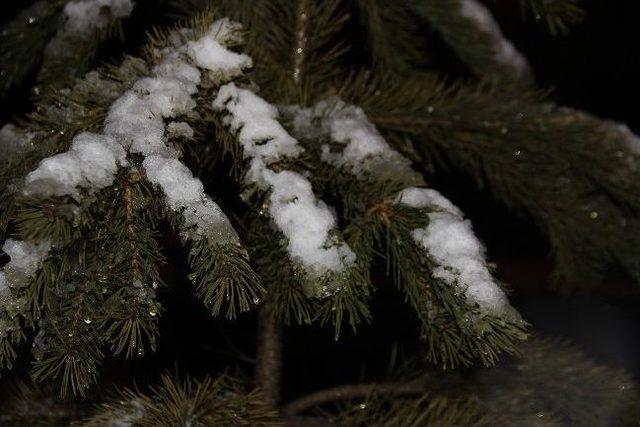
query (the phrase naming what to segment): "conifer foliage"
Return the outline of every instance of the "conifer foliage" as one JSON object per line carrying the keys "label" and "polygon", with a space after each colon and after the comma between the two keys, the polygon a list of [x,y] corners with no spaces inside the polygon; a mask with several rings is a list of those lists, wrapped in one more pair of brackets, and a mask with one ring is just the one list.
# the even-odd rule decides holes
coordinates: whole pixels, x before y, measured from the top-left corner
{"label": "conifer foliage", "polygon": [[[533,415],[508,407],[515,403],[473,390],[448,370],[479,364],[488,368],[521,347],[531,328],[510,303],[506,286],[494,277],[492,265],[464,212],[425,180],[433,165],[454,167],[478,180],[515,212],[532,217],[553,246],[561,278],[592,278],[613,265],[638,278],[640,257],[638,139],[627,127],[554,105],[536,87],[528,60],[504,37],[490,10],[476,0],[412,0],[404,3],[375,0],[165,0],[156,4],[140,0],[39,0],[19,12],[0,35],[0,98],[5,98],[33,83],[33,110],[0,128],[0,229],[3,233],[0,278],[0,366],[7,375],[15,367],[28,366],[33,385],[21,385],[3,410],[4,421],[18,425],[32,415],[14,409],[35,404],[50,386],[67,404],[49,400],[52,410],[41,415],[52,423],[93,426],[254,425],[493,425],[531,422]],[[135,384],[88,412],[81,398],[94,395],[105,360],[137,358],[154,351],[163,334],[159,321],[163,314],[164,270],[176,261],[167,254],[167,242],[178,239],[187,255],[191,290],[212,315],[234,320],[250,311],[260,312],[255,382],[230,369],[200,380],[165,375],[155,387],[137,389]],[[419,354],[392,368],[387,383],[346,385],[280,404],[281,329],[295,325],[330,326],[337,340],[357,331],[361,324],[382,322],[370,308],[380,286],[396,288],[418,321]],[[573,387],[593,386],[585,401],[617,398],[617,414],[630,408],[634,392],[627,377],[584,362],[588,377],[573,378]],[[561,33],[584,17],[576,2],[521,1],[523,14],[545,22],[552,33]],[[126,27],[153,8],[158,22],[136,54],[120,52],[108,63],[95,56],[114,39],[126,40]],[[435,72],[425,39],[435,37],[447,44],[476,77],[455,82]],[[546,400],[540,404],[550,423],[591,415],[573,407],[568,415]],[[531,381],[504,385],[503,393],[534,389],[545,368],[534,357]],[[534,339],[527,351],[552,353],[563,344]],[[605,393],[613,383],[626,387],[614,397]],[[211,177],[229,175],[222,184]]]}

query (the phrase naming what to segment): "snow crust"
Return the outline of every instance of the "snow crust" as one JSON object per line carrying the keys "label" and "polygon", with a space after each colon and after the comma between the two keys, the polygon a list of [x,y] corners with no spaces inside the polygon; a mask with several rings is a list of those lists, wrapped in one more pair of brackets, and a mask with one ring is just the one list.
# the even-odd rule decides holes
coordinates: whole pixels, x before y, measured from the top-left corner
{"label": "snow crust", "polygon": [[516,48],[510,41],[505,38],[498,24],[495,19],[487,8],[477,0],[461,0],[461,5],[460,12],[462,16],[475,22],[478,28],[492,37],[494,45],[494,57],[495,61],[512,69],[519,77],[529,77],[531,74],[531,69],[527,60]]}
{"label": "snow crust", "polygon": [[298,157],[303,151],[297,140],[290,135],[277,120],[279,114],[277,108],[270,104],[250,90],[239,88],[231,82],[221,88],[213,104],[214,109],[226,112],[225,121],[233,132],[237,132],[239,141],[243,148],[245,158],[250,159],[250,166],[245,178],[246,182],[265,190],[270,191],[268,211],[275,224],[288,239],[287,251],[291,258],[298,261],[310,275],[321,276],[328,272],[340,272],[355,261],[355,255],[347,245],[336,238],[333,232],[337,223],[335,213],[323,202],[315,197],[311,184],[307,178],[296,172],[286,170],[274,171],[269,166],[281,160]]}
{"label": "snow crust", "polygon": [[430,222],[426,228],[420,228],[412,231],[412,237],[420,245],[427,250],[429,254],[438,265],[433,271],[434,276],[461,289],[469,301],[478,304],[480,308],[501,313],[514,313],[504,293],[495,281],[486,266],[485,249],[481,242],[475,237],[470,222],[464,218],[460,210],[438,192],[432,189],[411,187],[402,191],[398,197],[398,203],[419,209],[429,209],[434,210],[428,214]]}

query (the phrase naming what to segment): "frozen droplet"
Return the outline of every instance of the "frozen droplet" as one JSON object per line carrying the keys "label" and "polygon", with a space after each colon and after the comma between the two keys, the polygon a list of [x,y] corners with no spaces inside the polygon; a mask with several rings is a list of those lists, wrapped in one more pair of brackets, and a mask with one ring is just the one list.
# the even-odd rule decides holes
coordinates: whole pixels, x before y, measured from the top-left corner
{"label": "frozen droplet", "polygon": [[84,320],[84,323],[88,325],[92,323],[92,320],[88,317],[87,316]]}
{"label": "frozen droplet", "polygon": [[260,298],[256,296],[256,297],[253,298],[253,303],[256,304],[256,305],[260,303]]}
{"label": "frozen droplet", "polygon": [[502,135],[506,135],[508,132],[508,128],[504,127],[502,128],[501,128],[500,132]]}
{"label": "frozen droplet", "polygon": [[149,308],[149,315],[153,317],[155,317],[157,314],[158,313],[157,308],[155,305],[151,305]]}
{"label": "frozen droplet", "polygon": [[591,219],[597,219],[599,215],[597,211],[591,211],[589,215]]}
{"label": "frozen droplet", "polygon": [[366,409],[367,407],[366,403],[362,403],[358,405],[358,408],[362,410]]}
{"label": "frozen droplet", "polygon": [[515,157],[519,157],[521,153],[521,150],[515,150],[513,154],[514,154]]}

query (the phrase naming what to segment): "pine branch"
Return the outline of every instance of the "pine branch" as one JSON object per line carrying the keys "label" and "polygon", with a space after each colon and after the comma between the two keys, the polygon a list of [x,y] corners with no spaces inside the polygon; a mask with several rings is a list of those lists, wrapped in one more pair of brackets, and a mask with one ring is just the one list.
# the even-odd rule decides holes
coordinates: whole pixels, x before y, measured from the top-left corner
{"label": "pine branch", "polygon": [[444,0],[440,1],[426,0],[412,0],[410,3],[416,13],[428,21],[460,58],[468,66],[479,76],[486,79],[498,79],[502,81],[521,84],[525,86],[530,85],[533,80],[533,74],[526,59],[503,35],[497,23],[487,8],[477,0]]}
{"label": "pine branch", "polygon": [[10,91],[23,84],[39,65],[45,46],[60,26],[60,13],[66,0],[56,0],[54,1],[37,1],[23,11],[12,21],[7,24],[0,39],[0,51],[3,53],[0,60],[0,99],[4,99]]}
{"label": "pine branch", "polygon": [[324,169],[324,183],[337,199],[349,224],[346,234],[365,270],[376,260],[375,253],[380,252],[389,272],[420,319],[423,326],[422,338],[428,343],[427,360],[446,366],[469,365],[476,357],[487,365],[495,364],[499,351],[512,352],[516,341],[524,338],[524,324],[488,271],[481,246],[463,220],[462,213],[441,195],[433,190],[415,187],[424,187],[423,178],[411,168],[410,161],[392,149],[360,109],[336,99],[321,101],[309,109],[286,108],[288,119],[296,135],[330,167]]}
{"label": "pine branch", "polygon": [[315,392],[306,396],[298,398],[284,406],[282,410],[283,414],[290,416],[301,414],[315,406],[342,400],[349,400],[365,398],[375,395],[396,396],[421,394],[425,392],[426,384],[420,383],[401,383],[379,384],[351,384],[338,386],[328,389]]}
{"label": "pine branch", "polygon": [[163,376],[161,384],[149,393],[143,393],[139,391],[125,391],[110,404],[105,404],[98,413],[91,418],[75,425],[86,427],[95,427],[126,422],[140,427],[165,427],[189,424],[206,426],[225,425],[278,426],[282,425],[275,413],[263,400],[258,392],[246,392],[241,382],[227,375],[222,375],[216,378],[206,378],[201,381],[186,380],[181,382],[168,376]]}
{"label": "pine branch", "polygon": [[85,245],[81,244],[68,248],[68,252],[75,252],[73,270],[66,272],[65,283],[57,285],[51,292],[49,304],[43,308],[43,316],[46,346],[42,358],[34,362],[32,373],[35,380],[40,381],[53,378],[59,381],[61,395],[76,394],[84,396],[86,388],[97,380],[97,368],[104,356],[100,349],[102,342],[101,336],[104,326],[102,319],[103,296],[97,287],[96,271],[100,271],[101,266],[85,263],[86,257],[96,253],[86,252]]}
{"label": "pine branch", "polygon": [[542,22],[546,25],[550,33],[555,36],[559,35],[563,35],[569,32],[571,27],[581,23],[585,16],[585,12],[581,5],[579,0],[569,0],[560,2],[551,0],[520,0],[521,7],[526,16],[530,16],[537,21]]}
{"label": "pine branch", "polygon": [[356,0],[360,13],[360,21],[366,26],[373,63],[377,69],[403,73],[413,68],[425,64],[425,58],[428,54],[427,48],[419,36],[419,24],[412,11],[404,2],[386,2],[378,0]]}
{"label": "pine branch", "polygon": [[554,107],[543,102],[543,94],[518,90],[507,85],[445,85],[433,77],[418,77],[400,82],[380,77],[373,79],[362,74],[345,84],[344,97],[360,104],[374,123],[400,148],[406,147],[406,137],[410,138],[417,153],[407,150],[417,161],[459,169],[475,178],[479,185],[486,185],[498,199],[514,210],[529,215],[548,236],[555,253],[558,276],[589,284],[597,280],[599,273],[608,267],[619,265],[633,276],[637,277],[637,233],[629,232],[637,227],[634,212],[639,211],[637,181],[633,179],[636,161],[635,146],[637,139],[629,130],[573,111]]}

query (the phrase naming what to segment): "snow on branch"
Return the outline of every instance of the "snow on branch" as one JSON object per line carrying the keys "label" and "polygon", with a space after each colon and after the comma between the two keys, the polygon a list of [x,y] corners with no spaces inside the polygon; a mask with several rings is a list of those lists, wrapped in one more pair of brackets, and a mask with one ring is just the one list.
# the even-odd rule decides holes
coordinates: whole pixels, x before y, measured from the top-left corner
{"label": "snow on branch", "polygon": [[464,219],[462,212],[440,193],[432,189],[409,187],[401,192],[398,196],[397,202],[416,209],[428,209],[429,223],[427,227],[413,230],[412,237],[420,246],[424,248],[438,265],[433,271],[434,276],[460,289],[471,303],[475,303],[482,309],[510,316],[517,316],[504,293],[495,281],[486,266],[485,251],[484,247],[474,234],[470,222]]}
{"label": "snow on branch", "polygon": [[173,122],[165,126],[165,119],[172,119],[190,112],[197,106],[193,98],[203,77],[200,68],[209,74],[205,76],[214,81],[224,81],[240,74],[253,64],[248,56],[229,51],[224,45],[238,41],[238,24],[222,19],[213,23],[207,32],[198,40],[182,43],[185,31],[173,33],[174,45],[158,50],[159,61],[152,71],[153,76],[140,79],[113,103],[106,116],[103,135],[82,133],[74,137],[70,150],[42,160],[37,168],[27,176],[23,191],[24,195],[53,196],[69,195],[77,199],[81,196],[79,187],[91,193],[111,185],[119,166],[127,166],[126,153],[139,153],[147,158],[142,162],[149,180],[162,188],[172,209],[183,213],[186,231],[196,230],[190,237],[205,236],[217,243],[237,242],[237,235],[227,218],[215,202],[204,193],[203,185],[178,159],[179,153],[167,145],[167,135],[176,133],[176,129],[187,135],[191,129]]}
{"label": "snow on branch", "polygon": [[474,23],[478,29],[487,35],[492,39],[494,54],[493,60],[511,69],[514,74],[519,77],[527,78],[533,74],[527,60],[508,39],[505,38],[498,24],[487,7],[476,0],[460,0],[461,7],[459,11],[461,15]]}
{"label": "snow on branch", "polygon": [[132,0],[81,0],[79,1],[71,1],[66,4],[64,8],[65,24],[65,31],[77,34],[88,35],[96,29],[104,28],[116,19],[130,16],[135,4]]}
{"label": "snow on branch", "polygon": [[93,192],[112,185],[118,166],[127,166],[126,154],[123,148],[111,136],[83,132],[74,138],[71,147],[68,151],[42,160],[37,169],[27,175],[23,192],[27,196],[41,195],[46,196],[58,196],[69,195],[77,199],[81,196],[77,187],[84,187]]}
{"label": "snow on branch", "polygon": [[373,124],[369,121],[361,108],[352,105],[348,105],[338,98],[331,98],[327,100],[320,101],[310,108],[303,108],[296,106],[283,108],[284,112],[292,117],[292,124],[297,135],[303,135],[307,137],[320,136],[327,136],[332,142],[323,144],[321,148],[321,156],[322,160],[334,166],[348,170],[351,174],[359,176],[365,173],[379,179],[399,179],[417,184],[423,184],[422,176],[411,168],[411,162],[399,153],[391,148]]}
{"label": "snow on branch", "polygon": [[[41,263],[46,257],[50,249],[50,245],[48,241],[37,243],[24,242],[11,239],[7,239],[1,249],[10,257],[9,263],[5,265],[0,274],[0,309],[4,310],[12,320],[16,315],[21,312],[23,304],[12,295],[11,289],[18,288],[25,286],[28,280],[34,276]],[[4,338],[11,328],[12,322],[7,322],[4,318],[4,316],[0,316],[0,338]]]}
{"label": "snow on branch", "polygon": [[311,184],[308,179],[299,173],[287,170],[274,171],[270,166],[279,161],[299,156],[303,151],[297,140],[287,133],[277,119],[278,109],[249,90],[240,88],[231,82],[221,88],[213,104],[214,109],[225,112],[225,121],[232,132],[237,132],[239,142],[243,148],[245,158],[250,160],[249,169],[245,177],[247,183],[269,192],[269,214],[279,229],[288,239],[288,252],[291,259],[298,261],[311,276],[320,277],[330,272],[341,272],[354,263],[355,255],[347,245],[336,237],[334,231],[337,225],[336,214],[322,201],[316,199]]}
{"label": "snow on branch", "polygon": [[[515,311],[509,304],[508,300],[487,269],[483,246],[473,233],[471,224],[464,219],[462,212],[443,196],[433,189],[409,187],[398,194],[397,202],[416,209],[428,210],[429,227],[412,230],[412,237],[438,265],[433,272],[435,276],[462,290],[470,302],[478,304],[481,308],[504,314],[512,315]],[[342,151],[332,151],[329,144],[322,145],[322,160],[357,176],[365,172],[378,179],[394,178],[424,185],[419,173],[411,169],[411,162],[390,146],[360,108],[346,104],[337,98],[326,101],[321,101],[311,108],[285,107],[286,111],[294,114],[292,122],[297,134],[309,134],[316,137],[326,135],[333,143],[337,143]]]}
{"label": "snow on branch", "polygon": [[85,40],[95,35],[97,31],[105,29],[118,20],[129,16],[134,8],[134,2],[130,0],[80,0],[68,2],[64,7],[63,11],[64,23],[45,48],[45,63],[48,59],[59,62],[61,58],[68,58],[77,53],[77,46],[74,50],[73,44],[80,40]]}
{"label": "snow on branch", "polygon": [[26,132],[14,125],[9,123],[0,128],[0,163],[4,162],[10,156],[14,153],[25,151],[31,147],[31,142],[33,138],[33,134]]}

